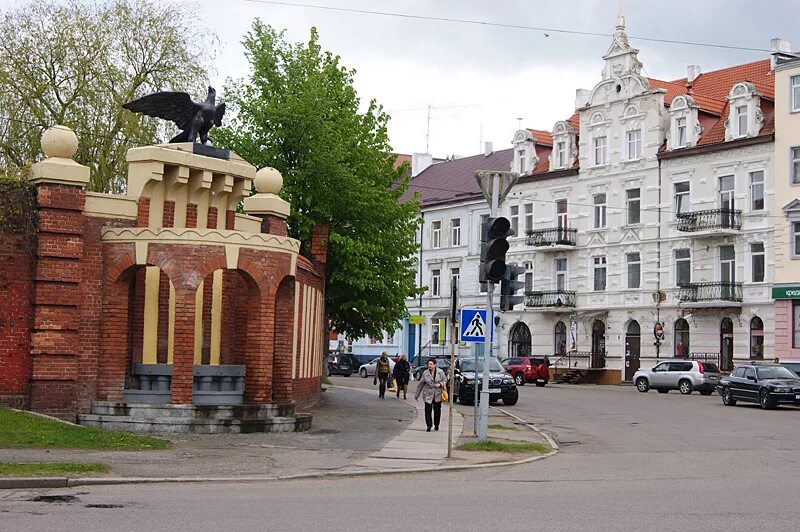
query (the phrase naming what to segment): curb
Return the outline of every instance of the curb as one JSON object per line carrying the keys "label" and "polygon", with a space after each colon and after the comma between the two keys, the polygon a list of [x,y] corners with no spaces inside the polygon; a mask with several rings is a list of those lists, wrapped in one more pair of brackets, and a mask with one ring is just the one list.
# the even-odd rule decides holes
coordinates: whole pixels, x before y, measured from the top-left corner
{"label": "curb", "polygon": [[[25,489],[117,485],[176,483],[246,483],[317,479],[349,478],[366,476],[460,471],[522,465],[535,462],[553,456],[559,452],[559,446],[551,436],[531,423],[498,407],[490,407],[509,417],[513,418],[536,432],[546,439],[552,450],[544,454],[513,461],[441,466],[436,467],[363,469],[347,471],[333,471],[272,476],[218,477],[122,477],[90,478],[42,477],[12,477],[0,478],[0,489]],[[341,386],[340,388],[355,390],[360,389]]]}

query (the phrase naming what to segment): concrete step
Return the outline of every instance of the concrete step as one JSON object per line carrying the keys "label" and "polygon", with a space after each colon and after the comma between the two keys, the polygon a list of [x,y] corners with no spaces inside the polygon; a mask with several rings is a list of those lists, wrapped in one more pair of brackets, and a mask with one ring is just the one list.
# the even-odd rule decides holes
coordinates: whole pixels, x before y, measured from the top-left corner
{"label": "concrete step", "polygon": [[261,419],[218,418],[210,419],[163,417],[155,417],[148,419],[138,419],[130,416],[87,414],[79,414],[78,421],[83,426],[136,433],[150,433],[169,434],[192,433],[204,434],[229,433],[291,432],[295,430],[295,417],[276,417]]}

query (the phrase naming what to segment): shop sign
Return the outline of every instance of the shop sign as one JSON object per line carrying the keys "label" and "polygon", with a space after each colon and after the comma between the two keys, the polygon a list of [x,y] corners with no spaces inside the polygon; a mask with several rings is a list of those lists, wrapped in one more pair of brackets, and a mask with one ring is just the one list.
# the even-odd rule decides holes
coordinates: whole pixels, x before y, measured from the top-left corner
{"label": "shop sign", "polygon": [[790,287],[772,287],[772,299],[800,299],[800,286],[794,286]]}

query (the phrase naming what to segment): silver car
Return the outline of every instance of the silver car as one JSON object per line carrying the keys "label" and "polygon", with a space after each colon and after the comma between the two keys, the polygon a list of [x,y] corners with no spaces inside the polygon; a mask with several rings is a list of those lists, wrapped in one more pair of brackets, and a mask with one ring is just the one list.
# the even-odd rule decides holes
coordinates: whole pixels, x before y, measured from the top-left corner
{"label": "silver car", "polygon": [[687,395],[697,390],[701,395],[709,395],[713,392],[718,381],[721,376],[719,369],[715,363],[711,362],[692,360],[679,359],[662,361],[650,370],[639,370],[634,374],[633,381],[637,389],[643,393],[655,388],[660,393],[666,393],[670,390],[677,389],[682,394]]}
{"label": "silver car", "polygon": [[[361,365],[359,369],[359,373],[362,378],[366,378],[369,376],[374,376],[376,371],[377,362],[380,357],[376,357],[368,363]],[[390,373],[393,371],[395,364],[394,360],[391,358],[389,358],[390,369]]]}

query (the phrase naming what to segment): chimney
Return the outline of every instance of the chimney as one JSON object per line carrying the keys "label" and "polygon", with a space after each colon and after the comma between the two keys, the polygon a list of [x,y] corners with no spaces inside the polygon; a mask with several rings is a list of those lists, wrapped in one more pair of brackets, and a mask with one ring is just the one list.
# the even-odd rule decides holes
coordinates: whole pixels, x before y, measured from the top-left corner
{"label": "chimney", "polygon": [[576,89],[575,108],[576,110],[585,107],[588,103],[591,95],[591,91],[587,89]]}
{"label": "chimney", "polygon": [[797,57],[791,51],[791,42],[780,38],[772,38],[770,42],[771,64],[771,69],[774,69],[778,63],[792,57]]}
{"label": "chimney", "polygon": [[701,73],[701,69],[700,65],[687,65],[687,85],[691,85],[697,78]]}
{"label": "chimney", "polygon": [[484,143],[484,156],[487,157],[493,153],[493,143],[489,141],[488,141]]}
{"label": "chimney", "polygon": [[412,172],[411,177],[413,178],[432,165],[433,161],[432,155],[428,153],[416,153],[416,152],[412,154]]}

